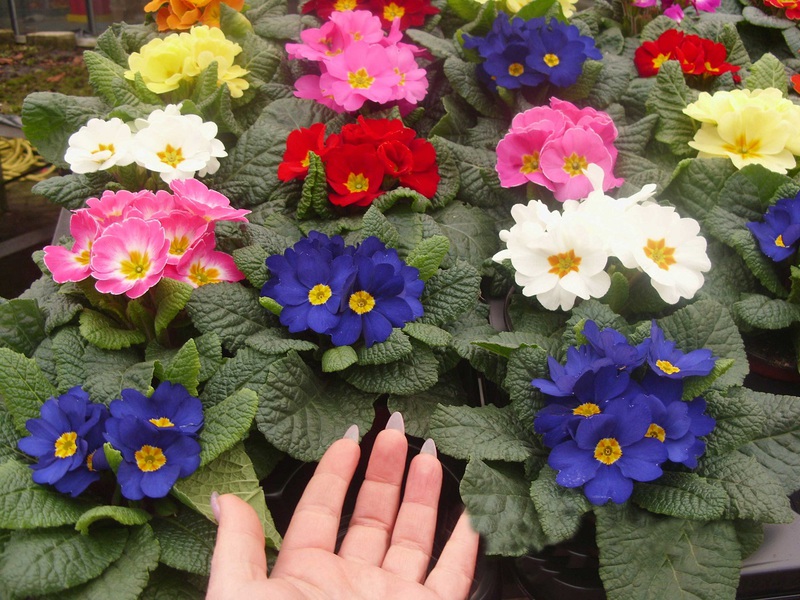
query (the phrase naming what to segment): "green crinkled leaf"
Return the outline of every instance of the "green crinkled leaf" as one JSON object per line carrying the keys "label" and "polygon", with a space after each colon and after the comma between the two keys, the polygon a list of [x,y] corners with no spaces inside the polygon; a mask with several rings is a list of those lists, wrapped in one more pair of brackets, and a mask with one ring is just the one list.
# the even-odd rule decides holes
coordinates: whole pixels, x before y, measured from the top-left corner
{"label": "green crinkled leaf", "polygon": [[105,458],[109,465],[112,472],[116,474],[120,463],[122,462],[122,456],[121,452],[114,448],[109,442],[105,442],[103,446],[103,450]]}
{"label": "green crinkled leaf", "polygon": [[576,534],[581,524],[583,515],[591,510],[591,505],[581,491],[565,487],[556,483],[557,472],[546,465],[539,471],[539,475],[532,483],[530,489],[530,495],[535,507],[541,527],[551,543],[565,540],[570,538]]}
{"label": "green crinkled leaf", "polygon": [[738,449],[743,453],[754,458],[780,480],[787,495],[796,491],[800,480],[800,400],[797,396],[777,395],[754,392],[751,399],[757,403],[768,417],[763,422],[763,427],[760,433],[752,437],[751,441]]}
{"label": "green crinkled leaf", "polygon": [[[407,357],[412,351],[412,345],[407,335],[399,329],[394,328],[386,341],[375,344],[368,348],[364,347],[359,347],[356,353],[357,357],[357,361],[359,365],[374,365],[387,364]],[[347,366],[355,363],[351,362]]]}
{"label": "green crinkled leaf", "polygon": [[45,335],[45,319],[35,300],[13,299],[0,305],[0,346],[5,347],[30,357]]}
{"label": "green crinkled leaf", "polygon": [[431,434],[440,450],[446,454],[462,459],[500,460],[511,462],[523,462],[529,458],[533,451],[530,441],[531,434],[523,428],[510,408],[499,408],[493,405],[489,405],[482,407],[454,406],[439,406],[430,418],[430,426]]}
{"label": "green crinkled leaf", "polygon": [[548,340],[545,336],[536,333],[528,332],[497,332],[499,333],[483,339],[476,339],[472,343],[480,347],[506,358],[510,356],[513,350],[524,347],[538,347],[546,349]]}
{"label": "green crinkled leaf", "polygon": [[755,521],[745,520],[737,520],[733,522],[735,523],[737,538],[741,547],[742,560],[746,558],[756,551],[763,543],[764,539],[764,524]]}
{"label": "green crinkled leaf", "polygon": [[621,506],[611,505],[597,511],[597,542],[603,560],[600,567],[600,574],[607,595],[618,600],[638,600],[685,599],[712,600],[735,597],[739,578],[740,550],[733,523],[728,521],[705,522],[684,520],[647,513],[629,503]]}
{"label": "green crinkled leaf", "polygon": [[696,126],[693,120],[682,112],[685,107],[696,100],[698,94],[687,86],[679,61],[666,61],[660,68],[653,88],[646,104],[648,114],[657,114],[660,118],[655,133],[655,138],[669,147],[670,151],[678,157],[686,157],[695,152],[687,143],[693,139],[696,130]]}
{"label": "green crinkled leaf", "polygon": [[480,85],[477,73],[478,65],[464,61],[455,56],[449,56],[444,63],[444,73],[454,90],[481,114],[490,117],[496,116],[498,112],[494,97]]}
{"label": "green crinkled leaf", "polygon": [[63,158],[68,145],[68,138],[91,118],[104,118],[108,109],[99,98],[70,96],[48,92],[35,92],[27,96],[24,101],[22,111],[23,133],[47,162],[64,168],[69,167]]}
{"label": "green crinkled leaf", "polygon": [[260,289],[266,281],[268,277],[268,271],[265,263],[268,253],[259,245],[253,244],[245,247],[235,249],[232,254],[234,258],[236,265],[245,275],[249,283],[254,287]]}
{"label": "green crinkled leaf", "polygon": [[219,368],[224,362],[221,343],[216,333],[210,332],[194,338],[200,360],[201,367],[199,376],[198,377],[201,382],[207,381]]}
{"label": "green crinkled leaf", "polygon": [[529,482],[520,466],[516,465],[488,464],[480,460],[471,460],[467,465],[460,487],[460,492],[473,526],[485,539],[486,545],[485,550],[488,555],[519,556],[533,549],[543,547],[547,541],[538,520],[535,507],[529,492]]}
{"label": "green crinkled leaf", "polygon": [[309,367],[294,352],[277,361],[269,368],[267,382],[259,392],[260,403],[256,416],[257,427],[272,445],[298,459],[306,461],[318,460],[333,441],[340,438],[350,425],[357,424],[362,431],[367,431],[372,422],[374,395],[362,393],[332,378],[317,378]]}
{"label": "green crinkled leaf", "polygon": [[421,299],[425,312],[419,322],[440,326],[452,321],[471,308],[477,301],[479,294],[480,275],[471,265],[459,260],[452,267],[437,274],[427,281]]}
{"label": "green crinkled leaf", "polygon": [[760,329],[776,330],[788,328],[794,323],[800,322],[800,305],[788,302],[782,299],[771,298],[758,294],[749,294],[732,306],[733,313],[744,322],[753,327]]}
{"label": "green crinkled leaf", "polygon": [[91,525],[100,520],[112,520],[122,525],[132,526],[146,524],[151,518],[151,514],[142,509],[119,506],[96,506],[83,513],[77,521],[75,525],[75,530],[85,535],[89,535]]}
{"label": "green crinkled leaf", "polygon": [[242,51],[241,55],[236,62],[249,71],[249,77],[256,77],[262,81],[270,81],[278,68],[283,57],[283,47],[276,43],[264,39],[257,35],[248,35],[242,45]]}
{"label": "green crinkled leaf", "polygon": [[750,67],[750,72],[745,81],[745,87],[750,90],[772,88],[777,88],[786,97],[788,90],[788,79],[782,62],[771,53],[766,53]]}
{"label": "green crinkled leaf", "polygon": [[637,121],[619,128],[619,134],[614,144],[619,152],[629,152],[634,154],[643,155],[647,146],[651,139],[653,131],[658,121],[658,115],[651,114]]}
{"label": "green crinkled leaf", "polygon": [[91,535],[85,536],[69,528],[56,528],[13,532],[0,557],[0,580],[5,582],[12,597],[38,596],[67,589],[86,582],[100,575],[104,570],[121,556],[128,537],[128,530],[123,528],[99,529]]}
{"label": "green crinkled leaf", "polygon": [[246,453],[242,444],[238,444],[186,478],[178,480],[173,488],[173,494],[183,503],[214,522],[214,517],[210,505],[210,495],[214,490],[220,494],[233,493],[249,503],[255,510],[262,524],[267,542],[272,548],[278,548],[280,544],[280,536],[275,528],[272,518],[266,506],[263,491],[255,474],[252,463]]}
{"label": "green crinkled leaf", "polygon": [[736,362],[715,383],[714,387],[721,389],[727,386],[741,385],[749,371],[749,367],[742,339],[734,322],[727,309],[720,304],[706,300],[701,300],[679,310],[672,315],[658,321],[659,326],[663,329],[666,338],[675,342],[678,348],[686,352],[696,349],[705,348],[710,349],[715,357],[732,359]]}
{"label": "green crinkled leaf", "polygon": [[[329,214],[328,190],[325,170],[320,157],[315,152],[308,152],[308,159],[309,163],[307,176],[303,179],[302,190],[296,211],[297,219],[304,219],[318,215],[325,216]],[[322,209],[320,213],[317,209],[318,207]]]}
{"label": "green crinkled leaf", "polygon": [[399,394],[403,395],[419,393],[435,385],[438,380],[438,362],[430,349],[412,340],[412,351],[401,359],[385,364],[363,365],[355,365],[343,373],[344,379],[354,387],[369,394]]}
{"label": "green crinkled leaf", "polygon": [[207,408],[204,412],[204,425],[199,435],[201,467],[216,459],[219,455],[233,447],[247,435],[258,408],[258,395],[251,389],[244,388],[237,391],[221,402]]}
{"label": "green crinkled leaf", "polygon": [[408,435],[424,439],[431,437],[429,425],[431,416],[440,404],[445,405],[461,405],[464,401],[464,390],[453,381],[444,380],[434,386],[418,394],[407,396],[398,396],[390,395],[387,400],[387,407],[390,412],[399,412],[404,416],[405,430]]}
{"label": "green crinkled leaf", "polygon": [[734,388],[725,395],[715,392],[711,392],[706,395],[707,411],[716,421],[716,427],[707,440],[707,455],[712,456],[722,455],[735,449],[757,438],[764,429],[768,419],[767,415],[756,398],[756,393],[744,388]]}
{"label": "green crinkled leaf", "polygon": [[705,521],[711,521],[722,518],[727,505],[727,492],[717,483],[703,478],[694,473],[666,472],[659,478],[651,482],[640,482],[635,485],[632,500],[642,508],[654,513],[685,519]]}
{"label": "green crinkled leaf", "polygon": [[790,523],[795,515],[790,507],[788,498],[778,477],[769,471],[753,457],[737,451],[717,457],[710,457],[702,461],[698,472],[708,480],[722,486],[728,495],[728,501],[725,513],[726,518],[750,519],[768,523]]}
{"label": "green crinkled leaf", "polygon": [[190,395],[196,396],[199,384],[199,375],[201,367],[199,353],[194,339],[190,339],[182,346],[167,364],[163,367],[163,376],[159,377],[164,381],[169,381],[175,384],[181,384],[186,388]]}
{"label": "green crinkled leaf", "polygon": [[413,322],[409,322],[404,326],[402,331],[412,338],[424,343],[431,347],[446,347],[452,340],[452,335],[443,329],[429,324]]}
{"label": "green crinkled leaf", "polygon": [[459,321],[455,326],[450,329],[453,336],[450,346],[461,358],[467,360],[474,369],[486,375],[490,379],[497,383],[501,382],[505,375],[505,365],[503,360],[496,354],[473,343],[476,340],[485,339],[495,334],[496,330],[490,325],[486,323],[472,324],[468,325]]}
{"label": "green crinkled leaf", "polygon": [[406,258],[406,264],[418,269],[420,279],[426,281],[436,273],[444,258],[447,254],[450,248],[450,241],[446,236],[440,235],[435,235],[431,237],[423,239],[409,254]]}
{"label": "green crinkled leaf", "polygon": [[84,503],[56,491],[52,487],[36,484],[31,477],[32,470],[13,459],[0,464],[0,528],[9,529],[30,529],[54,527],[75,523],[86,508]]}
{"label": "green crinkled leaf", "polygon": [[200,575],[208,576],[210,571],[210,564],[216,537],[216,525],[203,516],[191,510],[181,509],[176,515],[171,517],[154,519],[151,525],[161,549],[160,562],[176,569]]}
{"label": "green crinkled leaf", "polygon": [[730,369],[736,362],[732,359],[717,359],[710,374],[702,377],[692,377],[684,379],[684,385],[682,399],[686,401],[691,400],[702,395],[713,386],[714,382]]}
{"label": "green crinkled leaf", "polygon": [[125,68],[97,52],[87,51],[83,56],[89,76],[89,81],[96,95],[110,105],[114,105],[117,99],[117,95],[115,91],[117,87],[129,87],[129,82],[124,78]]}
{"label": "green crinkled leaf", "polygon": [[19,457],[21,452],[17,448],[18,434],[14,426],[13,418],[6,408],[4,403],[0,402],[0,465],[4,464],[5,462]]}
{"label": "green crinkled leaf", "polygon": [[280,357],[276,355],[266,355],[250,348],[243,348],[234,356],[226,361],[207,382],[201,395],[204,406],[210,406],[220,402],[240,389],[245,388],[258,392],[267,380],[268,367]]}
{"label": "green crinkled leaf", "polygon": [[52,202],[61,206],[66,209],[77,209],[83,207],[87,198],[99,196],[106,182],[110,180],[107,173],[99,173],[87,175],[69,173],[63,176],[47,178],[35,184],[32,189],[33,193],[42,195]]}
{"label": "green crinkled leaf", "polygon": [[587,74],[588,81],[596,77],[595,83],[591,88],[587,100],[591,106],[605,109],[614,103],[618,102],[624,97],[629,82],[635,74],[635,70],[629,58],[606,53],[600,63],[601,69],[596,76],[597,67],[590,61],[584,62],[584,70]]}
{"label": "green crinkled leaf", "polygon": [[153,289],[153,295],[157,307],[155,319],[155,331],[157,336],[161,335],[177,315],[186,305],[189,300],[193,290],[192,286],[186,283],[163,277]]}
{"label": "green crinkled leaf", "polygon": [[399,240],[399,232],[383,214],[374,206],[370,206],[363,217],[363,222],[362,233],[365,238],[369,236],[374,236],[381,240],[387,247],[396,247]]}
{"label": "green crinkled leaf", "polygon": [[0,348],[0,393],[19,433],[26,435],[28,434],[25,424],[28,419],[40,417],[40,407],[47,400],[55,395],[57,391],[44,375],[33,359],[29,359],[23,355],[6,348]]}
{"label": "green crinkled leaf", "polygon": [[678,207],[681,212],[685,211],[687,216],[691,216],[700,220],[704,220],[713,207],[720,203],[721,192],[727,179],[737,171],[730,160],[726,158],[705,158],[703,159],[688,159],[680,162],[673,173],[672,179],[663,195]]}
{"label": "green crinkled leaf", "polygon": [[232,351],[236,351],[243,345],[246,338],[267,326],[266,314],[258,301],[258,291],[233,283],[217,283],[217,284],[201,286],[193,291],[186,308],[197,329],[204,333],[209,332],[216,332],[225,347]]}
{"label": "green crinkled leaf", "polygon": [[[430,132],[428,141],[433,145],[436,152],[436,161],[440,178],[435,195],[431,200],[432,205],[436,208],[440,208],[449,204],[455,197],[458,192],[460,185],[459,170],[452,153],[444,144],[440,143],[440,138]],[[449,116],[446,114],[440,123]]]}
{"label": "green crinkled leaf", "polygon": [[439,225],[443,234],[450,240],[450,246],[449,255],[455,260],[462,260],[467,262],[477,269],[499,249],[499,239],[495,231],[495,220],[479,207],[468,206],[458,202],[454,202],[435,214],[434,218]]}
{"label": "green crinkled leaf", "polygon": [[144,393],[148,391],[151,385],[154,373],[154,362],[140,362],[140,356],[131,350],[105,351],[90,345],[84,355],[87,376],[83,386],[89,393],[93,401],[107,403],[120,396],[121,389],[132,388]]}
{"label": "green crinkled leaf", "polygon": [[[589,97],[598,82],[603,71],[603,62],[592,60],[586,60],[583,65],[582,71],[576,82],[571,86],[565,89],[559,93],[559,98],[571,101],[584,100]],[[606,89],[606,96],[608,94]]]}
{"label": "green crinkled leaf", "polygon": [[471,205],[489,208],[503,205],[507,190],[501,188],[498,175],[495,169],[496,157],[496,152],[492,150],[464,145],[452,142],[440,136],[437,140],[437,145],[449,150],[458,169],[460,182],[456,197]]}
{"label": "green crinkled leaf", "polygon": [[78,299],[60,292],[64,288],[57,284],[48,275],[44,275],[31,284],[29,289],[22,293],[19,297],[20,299],[33,300],[37,302],[45,321],[44,327],[47,334],[52,334],[55,329],[72,321],[73,317],[81,311],[83,307]]}
{"label": "green crinkled leaf", "polygon": [[159,559],[159,545],[151,529],[147,524],[129,529],[129,535],[121,556],[102,572],[100,576],[85,584],[61,592],[46,600],[107,600],[112,597],[116,600],[138,600],[148,582],[150,572],[156,569]]}
{"label": "green crinkled leaf", "polygon": [[247,338],[245,341],[245,345],[262,353],[271,355],[284,354],[290,350],[303,351],[313,351],[317,349],[317,345],[309,341],[288,337],[286,328],[266,328]]}
{"label": "green crinkled leaf", "polygon": [[141,596],[140,600],[204,600],[206,596],[207,579],[196,576],[187,577],[187,573],[181,573],[161,564],[152,574],[146,587]]}
{"label": "green crinkled leaf", "polygon": [[88,341],[98,347],[107,350],[118,350],[146,342],[146,336],[142,331],[122,328],[111,318],[101,313],[85,308],[80,314],[80,333]]}
{"label": "green crinkled leaf", "polygon": [[[533,411],[542,408],[544,404],[538,391],[531,384],[532,380],[538,378],[547,378],[549,374],[549,368],[547,362],[548,353],[543,349],[535,347],[523,347],[512,352],[508,361],[506,378],[503,383],[503,387],[508,391],[512,400],[530,405]],[[530,428],[534,424],[530,421]]]}
{"label": "green crinkled leaf", "polygon": [[409,29],[404,32],[411,40],[428,49],[435,58],[444,59],[451,56],[459,56],[455,46],[451,40],[436,36],[430,33],[417,29]]}

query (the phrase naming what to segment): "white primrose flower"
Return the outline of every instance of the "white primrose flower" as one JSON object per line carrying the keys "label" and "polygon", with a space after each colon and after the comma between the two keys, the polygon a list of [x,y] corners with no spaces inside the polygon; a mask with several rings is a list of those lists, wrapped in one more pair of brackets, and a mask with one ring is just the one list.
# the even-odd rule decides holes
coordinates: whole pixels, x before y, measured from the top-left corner
{"label": "white primrose flower", "polygon": [[228,156],[221,141],[216,139],[217,125],[212,122],[205,122],[197,115],[181,115],[179,106],[169,105],[163,110],[157,110],[150,114],[147,119],[137,119],[136,124],[136,132],[134,136],[134,158],[139,165],[151,171],[159,173],[162,180],[167,183],[175,179],[186,179],[215,173],[219,167],[218,157]]}
{"label": "white primrose flower", "polygon": [[515,223],[510,230],[500,230],[499,235],[500,239],[507,244],[507,248],[496,253],[493,257],[494,261],[501,263],[506,259],[513,260],[513,255],[526,252],[526,241],[534,239],[544,232],[549,222],[558,217],[557,213],[549,210],[545,204],[538,200],[531,200],[527,205],[521,204],[513,205],[510,212]]}
{"label": "white primrose flower", "polygon": [[132,133],[129,126],[117,117],[106,121],[97,118],[89,119],[87,124],[71,135],[68,141],[69,146],[64,157],[73,172],[79,174],[91,173],[117,166],[126,166],[132,163],[134,159],[131,153],[131,147]]}
{"label": "white primrose flower", "polygon": [[707,245],[706,239],[699,235],[700,227],[698,222],[690,218],[681,218],[674,208],[661,206],[653,202],[630,208],[632,221],[636,227],[637,241],[633,249],[633,255],[639,268],[650,276],[652,285],[666,303],[675,304],[682,298],[692,298],[704,283],[703,273],[711,269],[711,263],[706,251]]}
{"label": "white primrose flower", "polygon": [[608,260],[603,241],[585,227],[582,218],[569,214],[552,213],[545,229],[534,222],[526,222],[512,228],[507,237],[508,254],[498,253],[493,259],[499,262],[506,258],[510,259],[515,270],[515,282],[522,287],[522,295],[533,296],[548,310],[562,309],[569,310],[574,306],[576,298],[602,297],[610,288],[610,278],[604,270]]}

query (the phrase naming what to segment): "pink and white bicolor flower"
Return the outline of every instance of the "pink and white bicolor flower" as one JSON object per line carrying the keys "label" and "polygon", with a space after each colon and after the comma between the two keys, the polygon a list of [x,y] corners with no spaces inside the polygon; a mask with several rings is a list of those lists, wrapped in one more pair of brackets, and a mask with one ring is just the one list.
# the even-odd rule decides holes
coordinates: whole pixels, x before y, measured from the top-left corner
{"label": "pink and white bicolor flower", "polygon": [[185,179],[170,181],[170,188],[174,193],[175,202],[177,210],[185,210],[202,217],[207,221],[215,222],[221,220],[239,222],[247,222],[246,216],[252,211],[244,209],[235,209],[231,207],[230,201],[225,195],[210,189],[201,182],[195,179]]}
{"label": "pink and white bicolor flower", "polygon": [[147,221],[137,218],[130,218],[123,222],[111,224],[94,243],[90,262],[92,274],[97,281],[96,288],[100,293],[124,294],[131,298],[136,298],[141,296],[161,279],[167,261],[170,242],[166,237],[163,227],[156,221]]}
{"label": "pink and white bicolor flower", "polygon": [[91,275],[90,260],[94,241],[99,231],[99,225],[86,209],[74,212],[70,220],[70,233],[74,240],[73,248],[69,249],[62,246],[52,245],[44,247],[44,261],[57,283],[74,282],[81,281]]}
{"label": "pink and white bicolor flower", "polygon": [[225,253],[215,250],[215,235],[211,232],[201,239],[188,251],[177,265],[168,265],[165,271],[165,276],[180,281],[188,283],[196,288],[210,283],[233,282],[242,280],[245,276],[236,266],[232,257]]}

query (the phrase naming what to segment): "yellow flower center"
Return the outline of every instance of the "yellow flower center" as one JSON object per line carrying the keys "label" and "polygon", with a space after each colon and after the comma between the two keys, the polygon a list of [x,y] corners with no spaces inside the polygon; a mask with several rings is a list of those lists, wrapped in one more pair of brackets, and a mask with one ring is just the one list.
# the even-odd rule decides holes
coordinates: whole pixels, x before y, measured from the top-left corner
{"label": "yellow flower center", "polygon": [[164,150],[157,153],[158,158],[164,163],[174,168],[184,160],[181,147],[175,148],[170,144],[167,144]]}
{"label": "yellow flower center", "polygon": [[366,69],[362,67],[355,72],[348,72],[348,82],[353,89],[367,89],[371,87],[375,79],[374,77],[370,77]]}
{"label": "yellow flower center", "polygon": [[207,268],[198,263],[195,263],[191,265],[188,277],[195,285],[200,286],[211,283],[218,283],[220,280],[220,273],[218,269],[211,267]]}
{"label": "yellow flower center", "polygon": [[520,173],[526,174],[533,173],[539,171],[539,152],[535,152],[532,154],[526,154],[522,156],[522,165],[520,169]]}
{"label": "yellow flower center", "polygon": [[369,312],[375,307],[375,300],[372,295],[365,291],[361,290],[352,294],[349,300],[349,307],[358,314],[364,314]]}
{"label": "yellow flower center", "polygon": [[383,16],[385,20],[390,22],[397,18],[402,18],[405,13],[405,8],[394,3],[395,2],[390,2],[384,9]]}
{"label": "yellow flower center", "polygon": [[653,422],[649,427],[645,437],[657,439],[661,442],[664,442],[666,436],[663,428]]}
{"label": "yellow flower center", "polygon": [[73,456],[77,450],[77,446],[76,442],[77,436],[76,432],[71,431],[63,433],[54,443],[55,450],[54,455],[58,458],[67,458]]}
{"label": "yellow flower center", "polygon": [[317,284],[309,291],[308,296],[309,302],[315,306],[324,304],[331,298],[332,294],[331,288],[327,285],[323,284]]}
{"label": "yellow flower center", "polygon": [[574,250],[570,249],[569,252],[556,254],[549,256],[547,260],[552,267],[549,271],[549,273],[556,274],[561,278],[562,278],[572,271],[579,272],[579,266],[582,260],[580,256],[576,256]]}
{"label": "yellow flower center", "polygon": [[400,76],[400,81],[396,84],[399,86],[404,86],[406,81],[406,75],[405,73],[401,73],[398,67],[394,67],[393,72],[394,70],[394,73]]}
{"label": "yellow flower center", "polygon": [[652,60],[652,64],[655,69],[660,69],[664,62],[668,61],[672,56],[669,54],[660,54]]}
{"label": "yellow flower center", "polygon": [[115,147],[114,147],[113,143],[109,144],[105,144],[99,143],[97,149],[96,149],[92,151],[92,154],[108,151],[112,153],[115,151]]}
{"label": "yellow flower center", "polygon": [[587,417],[602,413],[598,405],[593,403],[585,403],[573,409],[573,415]]}
{"label": "yellow flower center", "polygon": [[571,176],[574,177],[583,174],[584,170],[587,168],[588,164],[586,157],[577,155],[574,151],[569,157],[565,157],[564,161],[563,170]]}
{"label": "yellow flower center", "polygon": [[144,472],[151,472],[156,471],[162,467],[167,463],[167,459],[161,448],[148,445],[143,445],[134,455],[138,468]]}
{"label": "yellow flower center", "polygon": [[646,245],[643,250],[647,258],[651,260],[660,268],[668,271],[670,266],[676,263],[674,256],[676,248],[666,246],[665,238],[660,240],[656,240],[648,239]]}
{"label": "yellow flower center", "polygon": [[93,458],[96,451],[96,450],[87,455],[86,460],[86,464],[87,468],[91,471],[96,471],[93,467]]}
{"label": "yellow flower center", "polygon": [[670,362],[666,360],[656,360],[656,366],[663,372],[667,374],[674,374],[680,372],[680,368],[674,365]]}
{"label": "yellow flower center", "polygon": [[151,418],[149,421],[157,427],[175,427],[174,423],[167,417],[161,417],[159,418]]}
{"label": "yellow flower center", "polygon": [[557,55],[550,53],[544,55],[543,59],[546,65],[552,68],[558,65],[560,61]]}
{"label": "yellow flower center", "polygon": [[748,141],[745,133],[738,136],[734,144],[723,144],[722,148],[727,152],[740,155],[743,159],[760,157],[761,155],[759,151],[761,146],[761,140],[757,139],[752,141]]}
{"label": "yellow flower center", "polygon": [[516,77],[521,76],[524,72],[524,66],[520,63],[515,62],[509,65],[508,70],[509,75]]}
{"label": "yellow flower center", "polygon": [[782,235],[778,235],[774,242],[776,246],[783,248],[786,248],[785,244],[783,240]]}
{"label": "yellow flower center", "polygon": [[173,238],[170,243],[169,253],[175,255],[181,255],[185,253],[188,249],[190,245],[189,239],[185,236]]}
{"label": "yellow flower center", "polygon": [[595,459],[607,465],[611,465],[622,457],[622,449],[616,439],[612,438],[605,438],[600,440],[596,446],[594,453]]}
{"label": "yellow flower center", "polygon": [[308,151],[305,156],[301,161],[301,165],[304,167],[308,167],[310,164],[310,151]]}
{"label": "yellow flower center", "polygon": [[76,262],[84,266],[89,264],[90,260],[90,253],[89,249],[84,249],[80,254],[75,257]]}
{"label": "yellow flower center", "polygon": [[351,172],[348,176],[345,186],[349,192],[354,193],[367,191],[369,188],[369,179],[361,173],[356,174]]}
{"label": "yellow flower center", "polygon": [[337,0],[334,5],[335,10],[340,11],[344,11],[353,10],[356,6],[356,0]]}
{"label": "yellow flower center", "polygon": [[120,270],[126,279],[141,279],[147,276],[151,265],[148,253],[141,254],[138,250],[131,250],[129,256],[129,260],[123,260],[120,264]]}

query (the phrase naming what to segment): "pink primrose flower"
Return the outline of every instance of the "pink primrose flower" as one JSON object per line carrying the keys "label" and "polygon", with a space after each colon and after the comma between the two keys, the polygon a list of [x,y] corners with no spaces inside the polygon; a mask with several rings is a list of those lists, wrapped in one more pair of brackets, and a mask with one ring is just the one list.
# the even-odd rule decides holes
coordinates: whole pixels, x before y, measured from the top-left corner
{"label": "pink primrose flower", "polygon": [[613,177],[614,162],[608,149],[600,136],[592,131],[577,127],[568,128],[560,137],[551,140],[543,147],[540,158],[540,166],[545,177],[552,182],[555,199],[561,201],[585,198],[593,189],[590,181],[585,174],[587,166],[592,163],[597,164],[604,172],[603,191],[622,184],[624,180]]}
{"label": "pink primrose flower", "polygon": [[353,43],[341,54],[332,58],[325,62],[327,71],[320,76],[320,89],[330,89],[336,103],[340,104],[346,111],[358,110],[367,101],[373,101],[382,104],[392,99],[393,88],[399,83],[400,77],[393,69],[387,56],[386,49],[379,45],[359,41]]}
{"label": "pink primrose flower", "polygon": [[580,109],[570,102],[561,100],[554,97],[550,99],[550,104],[553,109],[560,112],[576,126],[591,130],[598,134],[604,142],[612,157],[615,161],[617,154],[617,150],[613,145],[616,140],[618,135],[618,131],[612,119],[607,113],[588,107]]}
{"label": "pink primrose flower", "polygon": [[91,198],[86,201],[89,213],[97,221],[101,228],[124,219],[124,215],[125,211],[129,205],[137,203],[143,199],[155,197],[152,191],[146,190],[136,192],[132,192],[125,190],[115,192],[107,190],[103,192],[100,198]]}
{"label": "pink primrose flower", "polygon": [[228,221],[247,222],[246,215],[252,211],[244,209],[235,209],[230,206],[230,200],[222,194],[209,188],[197,179],[185,179],[183,180],[174,180],[170,182],[170,188],[175,195],[175,205],[177,210],[185,210],[202,217],[206,220],[214,222],[223,220]]}
{"label": "pink primrose flower", "polygon": [[110,225],[95,242],[92,248],[90,263],[93,277],[97,279],[96,288],[100,293],[124,294],[131,298],[136,298],[141,296],[161,279],[168,255],[169,243],[161,225],[156,220],[148,221],[137,218],[130,219]]}
{"label": "pink primrose flower", "polygon": [[671,6],[663,11],[663,14],[677,22],[681,22],[684,17],[683,9],[680,5],[676,3]]}
{"label": "pink primrose flower", "polygon": [[314,61],[322,61],[337,54],[341,53],[352,39],[347,37],[335,23],[328,21],[319,28],[307,29],[301,32],[301,39],[304,43],[298,44],[287,43],[285,47],[290,59],[304,59]]}
{"label": "pink primrose flower", "polygon": [[167,264],[177,264],[197,243],[209,230],[211,224],[201,216],[184,211],[175,211],[170,216],[159,219],[165,233],[166,238],[169,242]]}
{"label": "pink primrose flower", "polygon": [[369,44],[381,44],[385,36],[380,19],[369,11],[361,10],[353,11],[336,11],[332,13],[329,18],[330,22],[334,23],[343,37],[347,38],[351,41],[356,42],[362,41]]}
{"label": "pink primrose flower", "polygon": [[154,195],[143,196],[134,200],[123,209],[123,219],[134,217],[138,217],[145,220],[154,219],[160,219],[166,217],[175,210],[175,201],[173,195],[164,190],[157,190]]}
{"label": "pink primrose flower", "polygon": [[400,78],[393,90],[393,100],[404,100],[410,103],[415,104],[424,99],[428,88],[428,82],[425,69],[420,68],[415,59],[412,51],[404,45],[386,46],[386,55],[392,69]]}
{"label": "pink primrose flower", "polygon": [[52,245],[44,247],[44,261],[57,283],[74,282],[80,281],[86,278],[91,274],[90,261],[93,243],[99,231],[98,223],[87,210],[83,209],[73,213],[70,220],[70,233],[74,240],[73,248],[69,249],[62,246]]}
{"label": "pink primrose flower", "polygon": [[522,132],[532,127],[537,129],[550,131],[555,135],[560,135],[566,128],[569,123],[568,119],[562,112],[546,106],[538,106],[527,110],[514,116],[511,123],[510,132]]}
{"label": "pink primrose flower", "polygon": [[552,185],[542,172],[540,165],[541,150],[551,136],[551,132],[545,129],[536,129],[532,127],[526,130],[518,132],[511,131],[498,143],[496,168],[502,187],[513,187],[533,182],[552,190]]}
{"label": "pink primrose flower", "polygon": [[168,265],[165,271],[167,277],[188,283],[194,287],[198,287],[206,284],[224,282],[233,282],[242,280],[245,276],[236,266],[233,258],[229,255],[215,250],[215,239],[212,232],[200,239],[194,247],[188,251],[177,265]]}

